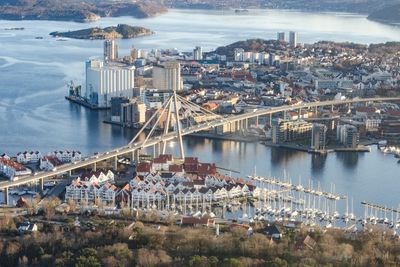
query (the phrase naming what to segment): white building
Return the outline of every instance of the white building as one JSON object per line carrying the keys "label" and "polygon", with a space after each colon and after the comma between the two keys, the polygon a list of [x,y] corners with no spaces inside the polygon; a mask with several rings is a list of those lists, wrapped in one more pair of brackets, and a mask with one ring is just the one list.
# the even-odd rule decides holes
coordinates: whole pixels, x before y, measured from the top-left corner
{"label": "white building", "polygon": [[43,170],[48,171],[55,170],[56,167],[62,165],[62,162],[55,156],[44,156],[44,157],[40,159],[40,169]]}
{"label": "white building", "polygon": [[153,81],[153,87],[157,89],[164,90],[174,90],[178,91],[182,90],[183,86],[183,81],[181,77],[181,70],[179,62],[165,62],[161,65],[157,65],[153,67],[153,71],[152,75]]}
{"label": "white building", "polygon": [[117,58],[118,60],[118,47],[115,41],[113,40],[107,40],[105,41],[104,42],[104,61],[106,62],[111,61],[115,61]]}
{"label": "white building", "polygon": [[0,175],[3,175],[13,181],[18,179],[17,176],[29,175],[31,174],[31,170],[26,168],[22,165],[18,163],[4,158],[0,158]]}
{"label": "white building", "polygon": [[90,60],[86,62],[86,96],[91,104],[97,105],[100,107],[111,107],[111,97],[122,97],[131,98],[133,97],[133,93],[135,73],[135,67],[117,63],[104,64],[104,61],[94,60]]}
{"label": "white building", "polygon": [[65,150],[63,151],[55,151],[51,153],[51,155],[56,157],[63,163],[69,163],[71,162],[80,161],[82,158],[81,152],[77,151],[71,151]]}
{"label": "white building", "polygon": [[244,55],[244,51],[245,53],[244,49],[238,48],[237,47],[234,51],[234,61],[243,61]]}
{"label": "white building", "polygon": [[194,60],[201,60],[203,59],[203,55],[202,48],[199,46],[197,46],[194,50],[193,52],[193,56]]}
{"label": "white building", "polygon": [[26,152],[21,152],[17,154],[17,162],[22,164],[35,163],[39,162],[39,161],[42,156],[40,152],[38,151],[33,151],[29,152],[25,151]]}
{"label": "white building", "polygon": [[289,31],[289,43],[291,47],[297,47],[298,43],[298,33],[296,32],[291,31],[290,33]]}

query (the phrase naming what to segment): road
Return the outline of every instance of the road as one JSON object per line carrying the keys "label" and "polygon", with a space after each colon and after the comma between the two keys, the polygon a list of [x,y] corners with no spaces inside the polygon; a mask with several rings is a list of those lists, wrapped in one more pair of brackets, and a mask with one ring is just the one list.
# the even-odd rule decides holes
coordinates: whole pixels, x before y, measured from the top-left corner
{"label": "road", "polygon": [[[87,157],[78,162],[67,164],[57,167],[54,171],[44,172],[39,172],[33,175],[18,177],[18,180],[1,182],[0,185],[0,190],[8,189],[8,188],[22,185],[46,179],[81,168],[106,160],[120,156],[132,153],[137,150],[153,146],[161,142],[167,142],[175,139],[179,136],[177,132],[171,132],[167,134],[149,138],[146,143],[142,141],[134,143],[131,145],[122,147],[93,156]],[[211,122],[202,123],[197,125],[182,129],[182,135],[186,135],[216,127],[229,123],[231,123],[266,115],[282,112],[300,109],[306,109],[316,107],[368,102],[395,101],[400,101],[400,97],[391,98],[387,97],[383,98],[370,98],[343,100],[337,100],[299,104],[299,105],[284,106],[273,108],[257,110],[253,112],[221,118]]]}

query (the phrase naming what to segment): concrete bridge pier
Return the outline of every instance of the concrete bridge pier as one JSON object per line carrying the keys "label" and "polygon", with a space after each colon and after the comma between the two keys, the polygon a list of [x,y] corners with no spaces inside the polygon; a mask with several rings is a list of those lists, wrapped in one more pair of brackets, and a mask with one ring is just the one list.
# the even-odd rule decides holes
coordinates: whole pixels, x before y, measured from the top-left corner
{"label": "concrete bridge pier", "polygon": [[93,169],[92,167],[94,173],[95,172],[97,171],[97,163],[93,163]]}
{"label": "concrete bridge pier", "polygon": [[259,116],[256,116],[256,125],[258,128],[259,122]]}
{"label": "concrete bridge pier", "polygon": [[158,143],[157,148],[158,152],[157,150],[158,155],[161,155],[162,153],[162,143]]}
{"label": "concrete bridge pier", "polygon": [[39,180],[40,184],[40,187],[41,193],[44,189],[44,178],[43,178]]}
{"label": "concrete bridge pier", "polygon": [[269,118],[269,125],[272,126],[272,115],[274,114],[270,113]]}
{"label": "concrete bridge pier", "polygon": [[116,155],[113,159],[113,169],[116,170],[118,169],[118,158]]}
{"label": "concrete bridge pier", "polygon": [[140,153],[140,149],[136,150],[134,152],[134,160],[137,162],[139,162]]}
{"label": "concrete bridge pier", "polygon": [[4,198],[4,202],[8,207],[9,205],[9,188],[7,187],[3,190]]}

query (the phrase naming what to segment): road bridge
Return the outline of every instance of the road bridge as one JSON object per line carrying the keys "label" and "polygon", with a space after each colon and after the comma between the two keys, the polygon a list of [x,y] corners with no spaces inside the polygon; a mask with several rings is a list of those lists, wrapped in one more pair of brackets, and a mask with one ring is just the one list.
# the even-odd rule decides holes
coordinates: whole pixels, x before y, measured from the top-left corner
{"label": "road bridge", "polygon": [[[143,141],[134,142],[135,138],[126,146],[117,148],[113,150],[84,158],[80,161],[62,165],[48,172],[40,172],[27,176],[22,176],[12,181],[8,181],[0,182],[0,190],[4,190],[4,200],[8,204],[8,192],[9,188],[38,182],[43,186],[44,180],[48,179],[61,174],[70,173],[75,170],[90,166],[95,170],[98,162],[104,161],[112,159],[116,169],[118,156],[131,155],[131,158],[138,158],[139,151],[148,147],[154,147],[159,144],[168,142],[178,138],[179,140],[183,136],[217,127],[227,124],[239,122],[239,125],[245,125],[249,119],[256,118],[282,112],[328,106],[346,105],[356,103],[381,102],[387,102],[400,101],[400,97],[375,97],[373,98],[362,98],[343,100],[333,100],[329,101],[305,103],[287,106],[283,106],[272,108],[267,108],[253,111],[253,112],[223,117],[220,116],[214,117],[212,121],[207,121],[172,132],[165,131],[164,133],[158,136],[148,137]],[[169,104],[174,103],[175,108],[177,106],[176,102],[169,100]],[[191,108],[194,108],[194,103]],[[177,121],[180,121],[178,116]]]}

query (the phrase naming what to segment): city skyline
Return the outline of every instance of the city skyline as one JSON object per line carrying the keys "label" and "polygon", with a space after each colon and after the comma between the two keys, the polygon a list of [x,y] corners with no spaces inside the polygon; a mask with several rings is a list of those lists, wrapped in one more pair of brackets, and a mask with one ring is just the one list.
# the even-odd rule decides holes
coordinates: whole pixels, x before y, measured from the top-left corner
{"label": "city skyline", "polygon": [[[293,266],[306,264],[312,266],[364,266],[368,264],[389,266],[397,261],[400,238],[400,215],[397,174],[400,161],[400,44],[396,42],[396,27],[366,20],[366,15],[322,14],[298,11],[254,10],[241,6],[230,11],[200,10],[170,10],[162,16],[157,3],[103,3],[83,8],[85,19],[98,20],[98,26],[86,30],[77,22],[1,21],[9,6],[0,3],[0,64],[1,73],[0,108],[0,207],[0,265],[9,266]],[[124,28],[123,39],[96,36],[96,27],[104,33],[115,21],[118,29]],[[119,17],[127,8],[156,16],[148,20]],[[148,33],[139,38],[132,31],[144,29]],[[146,28],[128,26],[141,20]],[[111,7],[107,19],[102,12]],[[52,26],[52,37],[46,36]],[[54,34],[69,32],[70,36]]]}

